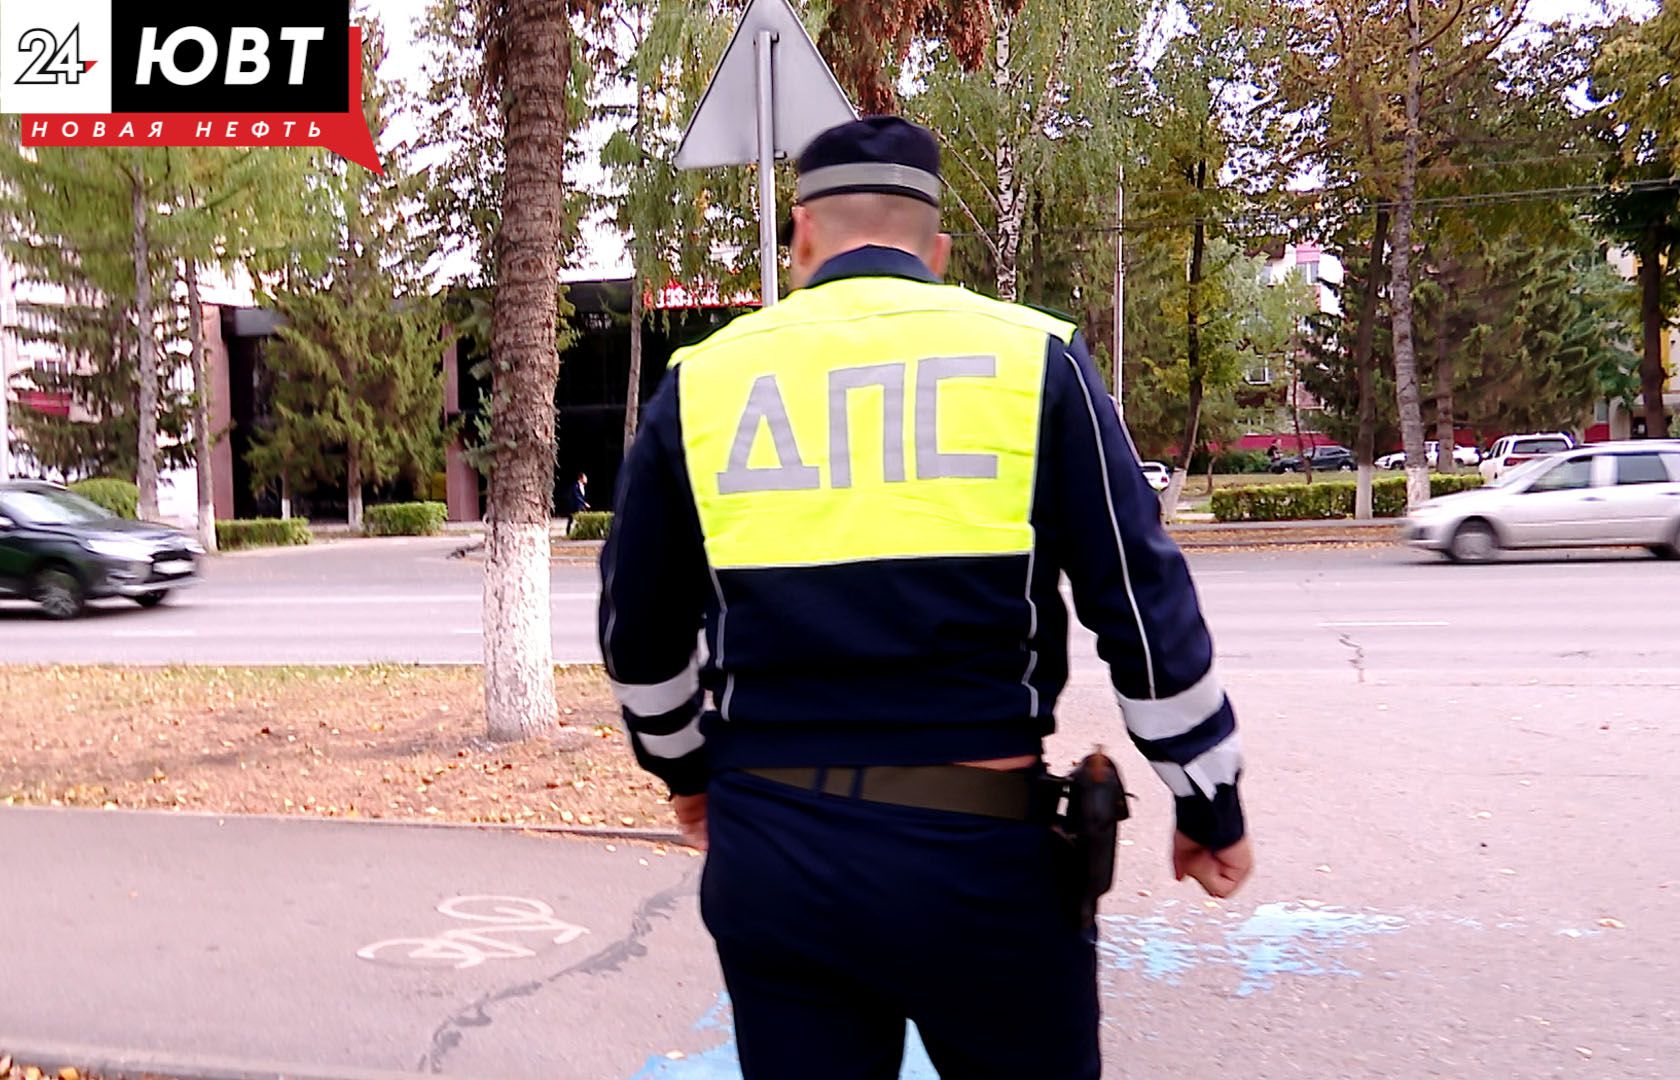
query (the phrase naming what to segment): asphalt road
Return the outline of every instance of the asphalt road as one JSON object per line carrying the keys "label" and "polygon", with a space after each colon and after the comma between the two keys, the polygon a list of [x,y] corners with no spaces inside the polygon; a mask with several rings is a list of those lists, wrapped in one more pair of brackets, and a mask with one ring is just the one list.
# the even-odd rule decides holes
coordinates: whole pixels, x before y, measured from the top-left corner
{"label": "asphalt road", "polygon": [[[1458,568],[1395,549],[1198,553],[1191,557],[1249,752],[1244,794],[1260,863],[1255,879],[1233,902],[1211,903],[1167,872],[1170,801],[1126,742],[1088,639],[1081,639],[1050,754],[1060,764],[1099,741],[1115,749],[1139,798],[1101,926],[1106,1076],[1158,1080],[1440,1077],[1498,1080],[1603,1077],[1666,1080],[1680,1074],[1680,830],[1680,566],[1629,553],[1522,558],[1490,567]],[[682,864],[563,841],[375,826],[269,822],[219,828],[113,814],[0,810],[0,848],[20,888],[0,890],[0,1043],[39,1040],[316,1067],[288,1075],[389,1075],[391,1070],[590,1080],[723,1080],[734,1073],[728,1016]],[[157,613],[122,607],[69,627],[44,623],[18,610],[0,615],[0,660],[471,660],[476,656],[478,567],[443,558],[452,542],[347,545],[217,561],[200,591]],[[356,954],[379,939],[435,935],[453,924],[433,907],[455,896],[486,893],[542,900],[592,934],[459,968],[437,946],[391,947],[389,967]],[[564,658],[592,659],[593,570],[556,567],[556,647]],[[914,1055],[904,1077],[931,1077]]]}
{"label": "asphalt road", "polygon": [[[1680,568],[1635,551],[1513,556],[1494,566],[1460,567],[1397,548],[1193,553],[1190,558],[1227,673],[1319,672],[1339,668],[1367,674],[1437,672],[1474,665],[1504,672],[1680,671]],[[29,605],[0,602],[0,662],[33,663],[473,663],[481,660],[481,562],[449,558],[459,539],[348,542],[227,556],[211,561],[202,584],[150,612],[122,600],[100,602],[84,620],[62,624],[43,620]],[[554,642],[561,662],[595,662],[596,572],[590,565],[557,565],[553,572]],[[1087,638],[1075,644],[1076,669],[1093,673],[1096,660]]]}

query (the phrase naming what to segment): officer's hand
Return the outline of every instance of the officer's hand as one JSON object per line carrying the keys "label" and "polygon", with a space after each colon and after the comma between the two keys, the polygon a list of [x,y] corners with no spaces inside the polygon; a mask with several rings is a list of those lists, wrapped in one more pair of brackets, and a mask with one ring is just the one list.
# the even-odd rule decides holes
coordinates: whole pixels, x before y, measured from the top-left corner
{"label": "officer's hand", "polygon": [[1251,874],[1253,867],[1252,847],[1246,837],[1235,844],[1217,852],[1213,852],[1180,833],[1174,832],[1173,867],[1176,881],[1189,877],[1199,883],[1209,895],[1222,899],[1233,894]]}
{"label": "officer's hand", "polygon": [[673,795],[671,801],[677,817],[681,831],[686,841],[692,846],[700,850],[707,850],[707,797],[704,793],[697,795]]}

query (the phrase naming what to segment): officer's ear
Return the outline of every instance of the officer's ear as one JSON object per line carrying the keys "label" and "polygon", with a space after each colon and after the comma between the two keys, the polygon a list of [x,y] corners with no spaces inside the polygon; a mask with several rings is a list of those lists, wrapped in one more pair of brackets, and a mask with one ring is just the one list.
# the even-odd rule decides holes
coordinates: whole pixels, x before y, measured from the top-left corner
{"label": "officer's ear", "polygon": [[818,239],[810,210],[802,205],[794,205],[790,215],[791,234],[790,241],[790,281],[794,289],[802,288],[817,268],[817,251]]}
{"label": "officer's ear", "polygon": [[938,277],[944,277],[949,264],[953,241],[950,234],[941,232],[935,236],[933,247],[928,262],[929,267]]}

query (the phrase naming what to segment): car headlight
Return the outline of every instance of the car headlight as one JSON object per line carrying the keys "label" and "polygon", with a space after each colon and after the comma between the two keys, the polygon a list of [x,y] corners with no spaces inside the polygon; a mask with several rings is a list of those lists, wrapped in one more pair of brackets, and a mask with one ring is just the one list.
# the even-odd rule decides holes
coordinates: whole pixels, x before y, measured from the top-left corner
{"label": "car headlight", "polygon": [[152,554],[151,546],[140,541],[115,539],[96,539],[82,539],[81,545],[92,553],[113,559],[135,562],[150,561]]}

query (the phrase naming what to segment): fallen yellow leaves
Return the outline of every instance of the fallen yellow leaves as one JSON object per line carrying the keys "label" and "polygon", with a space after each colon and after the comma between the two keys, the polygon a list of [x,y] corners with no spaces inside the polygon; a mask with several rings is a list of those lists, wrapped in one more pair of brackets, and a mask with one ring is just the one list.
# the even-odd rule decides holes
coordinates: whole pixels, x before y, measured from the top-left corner
{"label": "fallen yellow leaves", "polygon": [[478,671],[454,668],[238,669],[0,668],[0,700],[29,700],[36,708],[20,722],[0,725],[0,804],[299,814],[318,817],[418,819],[497,823],[670,827],[663,786],[636,767],[617,722],[618,712],[600,672],[586,669],[557,672],[566,725],[559,739],[498,746],[483,739],[482,688]]}

